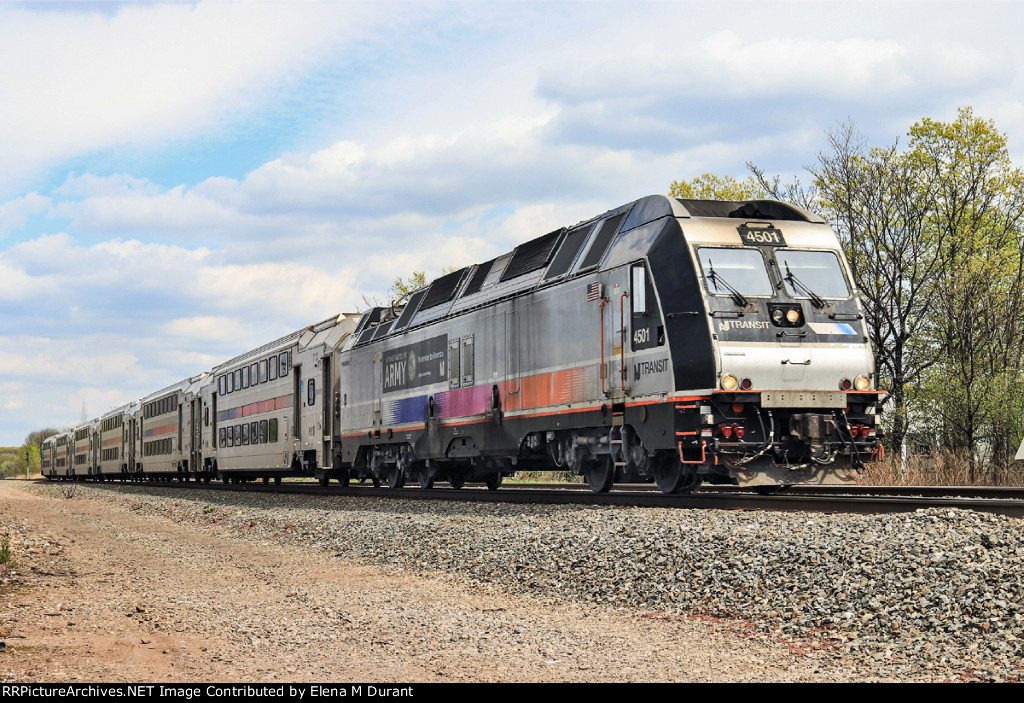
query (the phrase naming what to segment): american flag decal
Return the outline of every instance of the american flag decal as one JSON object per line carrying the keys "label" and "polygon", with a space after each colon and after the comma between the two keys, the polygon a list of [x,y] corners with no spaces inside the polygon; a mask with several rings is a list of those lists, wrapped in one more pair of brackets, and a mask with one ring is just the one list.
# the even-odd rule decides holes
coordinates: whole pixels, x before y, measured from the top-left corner
{"label": "american flag decal", "polygon": [[587,291],[587,301],[591,302],[599,300],[601,297],[601,284],[597,282],[589,284]]}

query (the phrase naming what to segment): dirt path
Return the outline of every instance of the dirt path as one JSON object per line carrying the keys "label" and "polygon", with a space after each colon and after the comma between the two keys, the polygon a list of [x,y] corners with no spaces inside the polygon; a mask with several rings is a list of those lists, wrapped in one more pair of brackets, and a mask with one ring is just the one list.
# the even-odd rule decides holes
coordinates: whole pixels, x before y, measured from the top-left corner
{"label": "dirt path", "polygon": [[835,670],[820,672],[817,658],[747,638],[715,622],[645,616],[634,612],[509,597],[497,590],[470,589],[443,575],[428,577],[349,563],[314,546],[290,547],[234,537],[141,514],[113,502],[42,495],[25,482],[0,481],[0,532],[9,532],[16,566],[0,579],[0,680],[24,682],[305,681],[404,682],[501,681],[681,681],[840,680],[849,676]]}

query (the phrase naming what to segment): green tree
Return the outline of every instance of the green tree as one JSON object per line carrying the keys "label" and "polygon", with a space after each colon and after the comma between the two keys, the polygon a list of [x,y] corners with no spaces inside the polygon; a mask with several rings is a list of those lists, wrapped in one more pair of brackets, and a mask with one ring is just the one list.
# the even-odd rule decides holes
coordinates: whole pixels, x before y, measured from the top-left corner
{"label": "green tree", "polygon": [[415,271],[406,279],[401,276],[397,277],[388,291],[389,298],[394,305],[404,305],[412,294],[415,291],[426,286],[428,282],[424,271]]}
{"label": "green tree", "polygon": [[935,294],[934,282],[942,264],[934,231],[927,222],[933,198],[925,171],[901,154],[897,144],[868,150],[851,122],[827,135],[830,151],[819,154],[818,163],[807,169],[813,177],[818,210],[830,219],[842,243],[864,308],[880,387],[889,392],[887,416],[890,450],[901,453],[908,430],[914,388],[922,373],[935,363],[935,353],[923,340]]}
{"label": "green tree", "polygon": [[749,176],[743,181],[739,181],[731,176],[719,176],[709,172],[688,181],[673,181],[669,189],[669,196],[689,199],[742,201],[769,198],[769,192],[753,177]]}
{"label": "green tree", "polygon": [[935,282],[935,302],[931,310],[928,340],[938,352],[938,362],[927,380],[926,395],[939,413],[946,447],[968,456],[973,480],[976,455],[983,455],[995,468],[1010,461],[1019,440],[1024,412],[1024,390],[1021,378],[1024,362],[1024,172],[1012,165],[1005,135],[997,130],[993,121],[977,118],[970,108],[961,108],[955,121],[945,123],[926,118],[911,127],[908,160],[924,174],[932,198],[928,218],[940,264]]}

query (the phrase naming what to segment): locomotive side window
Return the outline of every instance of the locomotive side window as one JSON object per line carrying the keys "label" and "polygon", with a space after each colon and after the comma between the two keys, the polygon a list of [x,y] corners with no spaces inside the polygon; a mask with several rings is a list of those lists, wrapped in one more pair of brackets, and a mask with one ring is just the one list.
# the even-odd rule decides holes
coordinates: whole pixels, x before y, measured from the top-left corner
{"label": "locomotive side window", "polygon": [[632,284],[630,294],[633,312],[635,314],[642,314],[647,312],[646,295],[646,273],[644,267],[641,265],[632,267],[631,272]]}
{"label": "locomotive side window", "polygon": [[515,252],[511,252],[495,259],[481,287],[484,288],[488,287],[499,281],[507,265]]}
{"label": "locomotive side window", "polygon": [[585,244],[595,224],[591,224],[571,230],[566,236],[543,277],[545,281],[562,275],[568,272],[577,255]]}
{"label": "locomotive side window", "polygon": [[835,253],[827,251],[781,250],[776,252],[776,260],[788,294],[794,298],[806,298],[813,297],[812,293],[827,298],[846,298],[850,296],[850,291]]}
{"label": "locomotive side window", "polygon": [[583,260],[579,270],[584,271],[599,265],[604,256],[605,252],[610,245],[626,213],[622,212],[607,219],[603,222],[600,229],[592,239],[592,243]]}
{"label": "locomotive side window", "polygon": [[733,294],[729,287],[736,289],[741,295],[762,296],[769,297],[773,295],[773,287],[770,280],[760,251],[750,249],[701,247],[698,252],[708,291],[715,295],[729,296]]}

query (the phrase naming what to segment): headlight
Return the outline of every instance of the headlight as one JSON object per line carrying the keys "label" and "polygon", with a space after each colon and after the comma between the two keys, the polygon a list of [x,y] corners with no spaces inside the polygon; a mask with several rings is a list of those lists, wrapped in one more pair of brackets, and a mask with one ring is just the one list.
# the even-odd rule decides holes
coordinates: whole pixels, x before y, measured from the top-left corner
{"label": "headlight", "polygon": [[721,383],[723,390],[734,390],[737,388],[738,382],[736,377],[730,374],[722,376]]}
{"label": "headlight", "polygon": [[857,376],[855,380],[855,386],[856,390],[861,391],[866,391],[870,390],[871,386],[871,382],[868,376],[862,374]]}
{"label": "headlight", "polygon": [[793,324],[797,324],[800,320],[800,311],[797,309],[791,309],[786,312],[786,318],[789,323]]}

